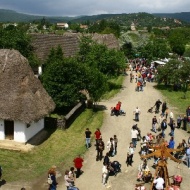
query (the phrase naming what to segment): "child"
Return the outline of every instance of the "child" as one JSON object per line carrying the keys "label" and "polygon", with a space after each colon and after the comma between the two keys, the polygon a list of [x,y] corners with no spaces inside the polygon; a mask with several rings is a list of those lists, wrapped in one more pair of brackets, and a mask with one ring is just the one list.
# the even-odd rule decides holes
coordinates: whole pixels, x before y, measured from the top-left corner
{"label": "child", "polygon": [[117,153],[117,147],[118,139],[116,135],[114,135],[114,139],[113,137],[115,148],[115,156]]}

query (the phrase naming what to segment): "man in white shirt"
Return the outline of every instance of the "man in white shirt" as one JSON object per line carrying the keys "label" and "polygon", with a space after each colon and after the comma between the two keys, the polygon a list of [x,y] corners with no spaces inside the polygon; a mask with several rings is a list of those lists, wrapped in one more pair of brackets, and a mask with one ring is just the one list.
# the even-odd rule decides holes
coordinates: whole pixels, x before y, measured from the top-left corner
{"label": "man in white shirt", "polygon": [[137,129],[136,130],[136,125],[134,125],[131,130],[131,137],[134,148],[136,148],[137,141],[137,137],[139,133]]}
{"label": "man in white shirt", "polygon": [[102,173],[102,181],[103,185],[106,185],[109,173],[108,171],[107,164],[103,164]]}
{"label": "man in white shirt", "polygon": [[135,117],[135,121],[139,121],[140,110],[137,106],[136,109],[134,111]]}
{"label": "man in white shirt", "polygon": [[157,179],[154,179],[153,183],[155,184],[155,188],[158,190],[163,190],[164,188],[163,184],[164,186],[164,179],[161,177],[159,175]]}

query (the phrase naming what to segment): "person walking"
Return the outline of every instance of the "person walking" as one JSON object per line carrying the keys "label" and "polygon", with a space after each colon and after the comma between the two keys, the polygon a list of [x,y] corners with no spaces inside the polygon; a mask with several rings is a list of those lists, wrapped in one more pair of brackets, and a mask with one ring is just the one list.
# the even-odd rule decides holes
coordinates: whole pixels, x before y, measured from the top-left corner
{"label": "person walking", "polygon": [[164,180],[160,175],[159,173],[157,178],[156,179],[155,177],[153,182],[155,185],[156,190],[164,190],[164,182],[165,184]]}
{"label": "person walking", "polygon": [[141,112],[139,108],[137,106],[133,113],[135,114],[135,121],[139,122],[137,121],[139,121],[139,116]]}
{"label": "person walking", "polygon": [[109,175],[108,166],[106,163],[103,163],[102,172],[102,182],[104,186],[107,184],[107,180]]}
{"label": "person walking", "polygon": [[166,108],[167,110],[167,104],[165,100],[162,105],[162,110],[161,108],[162,112],[163,117],[165,114]]}
{"label": "person walking", "polygon": [[174,136],[174,132],[176,127],[175,121],[173,120],[171,120],[169,125],[170,125],[171,132],[170,133],[171,136]]}
{"label": "person walking", "polygon": [[167,120],[165,118],[161,123],[162,137],[165,138],[165,131],[167,128]]}
{"label": "person walking", "polygon": [[[168,144],[168,148],[173,149],[174,149],[175,145],[174,137],[172,136]],[[173,152],[169,153],[173,155]]]}
{"label": "person walking", "polygon": [[67,190],[70,190],[68,189],[74,185],[71,184],[74,184],[74,180],[73,179],[69,177],[69,170],[66,170],[65,173],[64,177],[65,183],[65,187],[66,185]]}
{"label": "person walking", "polygon": [[182,120],[183,120],[180,114],[177,118],[177,128],[179,129],[181,126]]}
{"label": "person walking", "polygon": [[117,153],[117,149],[118,139],[116,135],[114,135],[113,140],[114,140],[115,150],[115,156]]}
{"label": "person walking", "polygon": [[155,105],[156,107],[155,113],[159,113],[160,106],[162,103],[159,98],[155,103],[154,107]]}
{"label": "person walking", "polygon": [[190,144],[189,144],[187,149],[186,150],[186,158],[187,162],[187,166],[190,170]]}
{"label": "person walking", "polygon": [[129,165],[132,166],[133,160],[134,150],[135,152],[133,145],[133,143],[130,143],[127,153],[127,159],[126,162],[128,167]]}
{"label": "person walking", "polygon": [[104,143],[102,139],[103,138],[100,138],[97,143],[96,146],[97,153],[96,160],[97,161],[102,160],[104,148],[105,148]]}
{"label": "person walking", "polygon": [[186,132],[187,128],[187,116],[185,114],[182,121],[183,121],[183,130],[185,130]]}
{"label": "person walking", "polygon": [[101,133],[99,128],[97,128],[94,134],[95,136],[96,144],[96,146],[98,142],[101,137]]}
{"label": "person walking", "polygon": [[188,106],[188,108],[186,110],[186,115],[187,117],[190,116],[190,106]]}
{"label": "person walking", "polygon": [[85,136],[86,140],[86,144],[87,150],[91,145],[91,132],[88,127],[87,129],[86,127]]}
{"label": "person walking", "polygon": [[131,137],[132,143],[134,148],[136,148],[137,142],[137,138],[139,133],[137,129],[136,130],[136,125],[133,125],[132,129],[131,130]]}
{"label": "person walking", "polygon": [[74,165],[77,170],[76,174],[76,178],[78,178],[81,174],[82,173],[81,169],[83,165],[82,164],[84,160],[83,161],[83,157],[82,159],[80,155],[79,155],[73,160],[74,164]]}
{"label": "person walking", "polygon": [[74,167],[71,167],[69,173],[69,177],[71,180],[71,185],[74,186],[75,185],[74,181],[75,183],[75,176]]}
{"label": "person walking", "polygon": [[132,72],[130,74],[130,81],[132,84],[134,76]]}
{"label": "person walking", "polygon": [[50,177],[52,181],[51,185],[50,183],[49,186],[49,190],[56,190],[57,186],[58,182],[57,184],[56,177],[56,166],[52,166],[49,170],[48,173],[48,177]]}
{"label": "person walking", "polygon": [[170,122],[169,120],[170,124],[173,120],[174,118],[174,115],[172,111],[170,111],[169,116]]}
{"label": "person walking", "polygon": [[112,137],[111,137],[109,141],[107,143],[107,148],[109,151],[109,156],[111,157],[115,155],[115,148],[114,150],[115,146],[114,141]]}
{"label": "person walking", "polygon": [[152,119],[152,131],[156,133],[157,133],[157,129],[156,126],[158,122],[156,117],[155,115]]}
{"label": "person walking", "polygon": [[110,161],[109,154],[109,152],[107,152],[104,158],[103,163],[104,165],[108,165]]}

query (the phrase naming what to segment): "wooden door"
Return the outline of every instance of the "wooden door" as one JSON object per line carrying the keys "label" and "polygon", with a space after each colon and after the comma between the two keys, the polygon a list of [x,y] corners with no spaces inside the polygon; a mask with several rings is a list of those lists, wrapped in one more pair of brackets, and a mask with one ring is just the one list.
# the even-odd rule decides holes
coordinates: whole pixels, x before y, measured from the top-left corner
{"label": "wooden door", "polygon": [[14,121],[5,120],[4,123],[5,138],[6,139],[13,140],[14,138]]}

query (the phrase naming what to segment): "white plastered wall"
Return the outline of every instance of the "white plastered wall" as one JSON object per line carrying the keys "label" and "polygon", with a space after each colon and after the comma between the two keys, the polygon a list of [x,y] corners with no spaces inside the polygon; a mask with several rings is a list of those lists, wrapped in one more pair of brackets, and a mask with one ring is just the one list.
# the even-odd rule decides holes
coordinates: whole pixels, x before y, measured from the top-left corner
{"label": "white plastered wall", "polygon": [[[44,119],[42,119],[37,122],[33,122],[28,128],[26,124],[18,121],[14,121],[14,141],[19,142],[26,142],[30,139],[36,134],[44,128]],[[0,140],[4,140],[5,139],[4,126],[4,121],[2,120],[0,120]]]}

